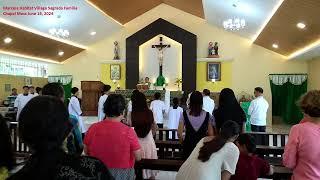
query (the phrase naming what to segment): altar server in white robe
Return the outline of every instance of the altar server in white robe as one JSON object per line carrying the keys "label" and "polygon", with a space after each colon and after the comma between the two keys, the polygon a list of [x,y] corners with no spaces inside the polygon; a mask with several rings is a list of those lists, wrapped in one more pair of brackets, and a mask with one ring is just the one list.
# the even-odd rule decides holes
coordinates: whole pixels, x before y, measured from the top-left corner
{"label": "altar server in white robe", "polygon": [[30,94],[34,97],[38,96],[39,95],[36,91],[35,93],[35,89],[34,86],[30,86],[29,89],[29,94]]}
{"label": "altar server in white robe", "polygon": [[206,89],[204,89],[203,92],[203,110],[209,112],[209,113],[211,116],[215,107],[215,103],[213,99],[210,98],[210,90]]}
{"label": "altar server in white robe", "polygon": [[[179,106],[179,102],[178,98],[173,98],[173,107],[172,105],[169,109],[169,113],[168,128],[171,129],[178,129],[179,122],[181,114],[183,113],[183,109]],[[171,140],[172,136],[172,132],[170,132],[169,137]],[[177,133],[176,131],[176,135],[175,136],[177,140],[178,138]]]}
{"label": "altar server in white robe", "polygon": [[27,86],[23,86],[23,93],[18,95],[17,98],[16,98],[14,103],[14,107],[17,108],[17,114],[16,118],[18,122],[19,116],[20,114],[25,105],[33,98],[33,95],[29,94],[29,87]]}
{"label": "altar server in white robe", "polygon": [[98,107],[98,120],[99,122],[105,119],[104,106],[105,102],[107,99],[110,92],[111,86],[109,85],[104,85],[103,88],[103,92],[102,90],[103,95],[99,98]]}
{"label": "altar server in white robe", "polygon": [[78,100],[79,93],[79,89],[77,87],[73,87],[71,90],[72,96],[70,99],[70,101],[68,107],[69,114],[73,115],[74,116],[78,119],[80,131],[81,131],[83,135],[86,131],[86,129],[83,122],[81,115],[82,115],[82,111],[80,105],[79,98]]}

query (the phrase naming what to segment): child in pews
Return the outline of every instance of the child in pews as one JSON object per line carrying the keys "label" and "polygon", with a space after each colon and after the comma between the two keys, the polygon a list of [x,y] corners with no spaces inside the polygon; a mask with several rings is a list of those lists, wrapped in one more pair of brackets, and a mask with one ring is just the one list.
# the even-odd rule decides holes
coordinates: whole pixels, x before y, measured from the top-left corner
{"label": "child in pews", "polygon": [[[180,117],[183,112],[183,109],[179,106],[179,102],[178,98],[173,98],[172,103],[173,101],[173,107],[172,105],[169,109],[169,113],[168,128],[171,129],[178,129]],[[171,139],[173,135],[172,136],[172,132],[170,132],[169,137]],[[175,137],[178,138],[177,133],[177,131]]]}
{"label": "child in pews", "polygon": [[236,145],[238,146],[240,153],[239,159],[238,161],[235,175],[231,177],[231,180],[255,180],[260,177],[262,176],[271,175],[273,174],[273,170],[272,166],[270,166],[268,162],[262,159],[255,155],[254,154],[256,147],[255,141],[253,137],[247,134],[241,134],[236,141]]}

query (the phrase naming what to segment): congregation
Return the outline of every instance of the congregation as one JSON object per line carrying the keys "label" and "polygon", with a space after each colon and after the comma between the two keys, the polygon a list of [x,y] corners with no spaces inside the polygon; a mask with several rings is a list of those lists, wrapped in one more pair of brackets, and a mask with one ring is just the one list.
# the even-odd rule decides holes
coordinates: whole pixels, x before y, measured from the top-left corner
{"label": "congregation", "polygon": [[[273,174],[273,166],[255,154],[256,150],[255,138],[245,132],[246,120],[245,114],[236,98],[232,89],[226,88],[221,91],[218,105],[215,109],[215,102],[208,96],[211,92],[205,88],[202,93],[195,91],[189,94],[186,110],[180,107],[180,99],[174,97],[171,108],[166,109],[159,92],[154,94],[154,99],[149,107],[144,91],[134,90],[128,105],[122,95],[110,92],[110,85],[105,85],[98,104],[99,120],[90,127],[88,131],[84,131],[83,124],[81,117],[82,113],[79,98],[79,89],[75,87],[71,89],[72,95],[67,107],[64,103],[64,91],[60,83],[49,83],[42,88],[40,94],[33,95],[33,90],[28,91],[30,87],[23,86],[24,93],[18,95],[15,104],[18,112],[19,136],[30,148],[32,154],[19,170],[15,174],[10,173],[16,164],[13,153],[10,135],[6,121],[1,117],[1,148],[0,158],[1,174],[0,178],[17,179],[105,179],[128,180],[135,179],[135,163],[143,159],[158,159],[157,148],[154,138],[157,134],[157,129],[163,128],[163,116],[167,113],[169,117],[168,128],[177,129],[178,140],[182,145],[184,162],[176,175],[176,180],[205,180],[209,179],[222,180],[255,179]],[[304,118],[300,124],[293,126],[283,156],[283,164],[293,170],[293,179],[319,179],[320,164],[317,159],[320,149],[316,142],[318,137],[320,110],[320,91],[314,90],[302,96],[299,105],[304,114]],[[266,132],[266,114],[268,107],[268,103],[263,97],[263,90],[260,86],[254,89],[255,98],[251,104],[248,111],[253,132]],[[143,179],[156,179],[159,170],[143,170]]]}

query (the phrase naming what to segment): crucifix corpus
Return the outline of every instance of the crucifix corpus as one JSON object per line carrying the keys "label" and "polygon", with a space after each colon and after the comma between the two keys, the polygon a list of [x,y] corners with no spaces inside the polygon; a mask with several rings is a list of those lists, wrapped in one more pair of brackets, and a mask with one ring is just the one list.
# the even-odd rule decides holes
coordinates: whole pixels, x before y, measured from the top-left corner
{"label": "crucifix corpus", "polygon": [[152,44],[152,48],[156,48],[158,51],[159,68],[159,76],[158,76],[156,81],[155,86],[163,86],[165,83],[165,78],[164,78],[162,73],[163,69],[163,65],[164,51],[166,48],[170,48],[170,45],[168,44],[163,44],[162,37],[160,37],[160,41],[159,44],[153,45]]}

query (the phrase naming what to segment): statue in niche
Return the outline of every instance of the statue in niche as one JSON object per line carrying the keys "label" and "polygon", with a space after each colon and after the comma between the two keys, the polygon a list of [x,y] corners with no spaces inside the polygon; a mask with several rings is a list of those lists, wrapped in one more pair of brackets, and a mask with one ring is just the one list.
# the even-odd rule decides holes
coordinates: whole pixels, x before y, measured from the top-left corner
{"label": "statue in niche", "polygon": [[218,46],[218,42],[215,42],[213,46],[213,42],[209,42],[208,51],[208,58],[219,58],[219,54],[218,52],[219,48]]}
{"label": "statue in niche", "polygon": [[120,59],[119,52],[120,54],[119,50],[120,52],[119,44],[116,40],[114,43],[114,58],[112,59],[117,60],[119,60]]}

